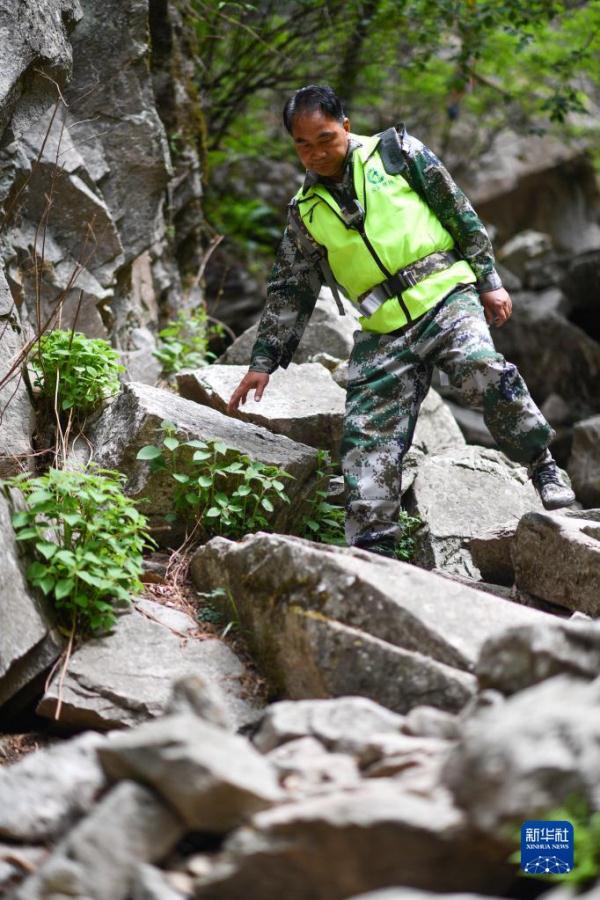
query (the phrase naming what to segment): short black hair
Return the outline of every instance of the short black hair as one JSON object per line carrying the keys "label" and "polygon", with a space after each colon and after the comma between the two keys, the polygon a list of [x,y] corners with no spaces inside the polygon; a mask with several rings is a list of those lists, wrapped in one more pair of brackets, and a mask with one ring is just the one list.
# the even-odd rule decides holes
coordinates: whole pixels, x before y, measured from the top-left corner
{"label": "short black hair", "polygon": [[293,121],[298,114],[306,112],[312,112],[319,110],[328,116],[342,123],[346,115],[342,102],[331,87],[327,85],[309,85],[299,89],[286,101],[283,111],[283,123],[288,132],[292,134]]}

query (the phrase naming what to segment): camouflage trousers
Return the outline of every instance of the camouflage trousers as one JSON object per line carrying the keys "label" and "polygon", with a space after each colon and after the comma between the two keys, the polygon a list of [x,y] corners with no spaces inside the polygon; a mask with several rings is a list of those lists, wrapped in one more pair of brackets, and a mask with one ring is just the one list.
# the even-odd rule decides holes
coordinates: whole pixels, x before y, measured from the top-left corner
{"label": "camouflage trousers", "polygon": [[402,461],[411,444],[420,406],[429,389],[434,366],[440,367],[468,406],[482,406],[485,422],[500,449],[514,461],[527,465],[549,445],[554,433],[533,401],[517,369],[495,350],[477,292],[472,287],[464,286],[453,292],[401,334],[377,334],[361,330],[354,333],[355,341],[349,362],[347,395],[341,452],[346,491],[346,539],[348,544],[365,546],[384,538],[397,540],[402,532],[399,524]]}

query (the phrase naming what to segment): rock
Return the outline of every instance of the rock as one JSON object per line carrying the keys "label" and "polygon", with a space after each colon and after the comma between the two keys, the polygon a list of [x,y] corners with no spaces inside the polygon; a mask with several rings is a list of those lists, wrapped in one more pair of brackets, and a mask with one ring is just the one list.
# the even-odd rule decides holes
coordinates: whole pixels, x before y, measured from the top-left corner
{"label": "rock", "polygon": [[159,380],[162,369],[162,363],[152,354],[156,347],[156,341],[153,334],[147,327],[142,328],[134,328],[128,336],[132,348],[121,353],[120,361],[125,367],[124,380],[154,385]]}
{"label": "rock", "polygon": [[592,680],[600,676],[600,622],[575,620],[554,620],[535,627],[528,626],[511,628],[489,639],[483,646],[476,670],[481,686],[498,690],[507,695],[512,694],[559,674]]}
{"label": "rock", "polygon": [[588,335],[600,342],[600,318],[598,311],[596,299],[600,288],[600,251],[596,249],[587,253],[581,253],[571,260],[569,267],[561,284],[562,289],[567,297],[569,304],[568,314],[569,320],[583,329]]}
{"label": "rock", "polygon": [[131,778],[152,786],[163,799],[176,810],[191,830],[224,833],[239,825],[245,817],[282,800],[284,795],[279,788],[274,767],[245,738],[230,734],[190,714],[180,714],[147,723],[133,730],[113,735],[98,753],[107,775],[113,780]]}
{"label": "rock", "polygon": [[[100,465],[125,472],[128,477],[127,491],[136,498],[149,497],[147,512],[152,525],[164,528],[164,516],[172,511],[173,481],[167,473],[150,473],[148,463],[136,460],[136,453],[146,444],[160,444],[161,423],[166,420],[173,423],[180,439],[216,439],[260,462],[281,467],[292,475],[293,479],[286,480],[286,491],[292,502],[288,505],[281,502],[273,515],[272,529],[285,531],[293,527],[294,517],[298,517],[301,501],[311,492],[316,468],[316,451],[280,435],[274,435],[263,428],[231,418],[209,408],[178,397],[166,391],[144,385],[129,383],[91,428],[89,436],[95,448],[94,458]],[[181,465],[185,468],[186,457],[181,457]],[[189,448],[189,459],[194,451]]]}
{"label": "rock", "polygon": [[158,860],[171,850],[184,833],[184,826],[180,819],[151,792],[140,785],[125,781],[109,792],[87,818],[80,822],[54,850],[48,859],[37,872],[24,882],[14,895],[14,900],[46,900],[50,897],[85,897],[91,900],[125,900],[130,894],[139,864]]}
{"label": "rock", "polygon": [[0,844],[0,892],[2,896],[9,896],[9,889],[13,889],[26,877],[38,868],[49,854],[45,847],[35,846],[17,846],[10,844]]}
{"label": "rock", "polygon": [[138,868],[134,880],[131,895],[131,900],[181,900],[185,895],[174,889],[167,880],[164,873],[159,869],[153,866],[146,864],[141,864]]}
{"label": "rock", "polygon": [[445,449],[463,447],[467,444],[460,428],[448,406],[439,394],[434,389],[430,389],[421,406],[410,451],[419,451],[425,455],[438,453]]}
{"label": "rock", "polygon": [[256,815],[248,826],[237,831],[227,840],[223,852],[215,858],[212,871],[196,881],[196,897],[214,900],[243,900],[251,884],[254,895],[264,900],[304,900],[308,897],[318,897],[322,900],[341,900],[353,894],[398,883],[439,891],[489,889],[507,883],[508,868],[500,862],[502,850],[488,841],[477,840],[477,853],[473,853],[473,837],[460,813],[441,795],[433,799],[413,796],[392,779],[369,779],[356,787],[317,796]]}
{"label": "rock", "polygon": [[215,726],[229,730],[231,726],[225,711],[222,694],[217,688],[215,684],[197,674],[181,679],[174,683],[172,696],[167,709],[169,714],[191,713]]}
{"label": "rock", "polygon": [[20,565],[15,537],[11,522],[11,508],[0,492],[0,619],[2,623],[0,630],[0,706],[24,689],[56,661],[62,649],[62,640],[54,628],[51,610],[43,598],[27,586],[26,580]]}
{"label": "rock", "polygon": [[351,756],[342,753],[328,752],[316,738],[306,736],[286,743],[270,752],[267,758],[278,769],[281,785],[291,797],[325,792],[333,789],[355,785],[361,778],[356,762]]}
{"label": "rock", "polygon": [[451,752],[443,771],[443,783],[451,790],[456,801],[476,827],[490,834],[496,834],[503,824],[540,818],[560,806],[573,794],[589,804],[591,809],[598,809],[600,774],[600,714],[598,710],[600,681],[587,684],[563,675],[542,682],[509,698],[505,703],[480,712],[477,717],[464,723],[462,737]]}
{"label": "rock", "polygon": [[[316,305],[294,357],[294,363],[308,362],[311,356],[324,352],[335,358],[344,360],[349,357],[353,344],[353,333],[361,328],[358,323],[359,312],[347,299],[342,300],[346,316],[340,316],[330,290],[324,287],[321,291]],[[257,325],[254,325],[237,338],[218,359],[217,363],[248,366],[251,352],[256,337]]]}
{"label": "rock", "polygon": [[545,600],[573,610],[578,610],[594,617],[600,615],[600,525],[586,520],[546,513],[529,513],[521,518],[515,534],[513,554],[516,584],[519,588]]}
{"label": "rock", "polygon": [[474,447],[451,449],[426,458],[419,466],[416,478],[407,499],[407,509],[427,524],[416,533],[415,562],[428,568],[434,567],[459,574],[477,576],[465,546],[468,540],[513,518],[517,519],[526,512],[543,508],[524,468],[508,460],[499,451]]}
{"label": "rock", "polygon": [[422,737],[429,737],[450,740],[456,739],[459,735],[459,726],[456,717],[433,707],[424,705],[413,708],[408,714],[401,728],[403,733]]}
{"label": "rock", "polygon": [[527,265],[529,261],[547,257],[552,250],[552,238],[547,234],[529,229],[515,235],[498,250],[498,260],[519,278],[524,281],[527,271]]}
{"label": "rock", "polygon": [[570,408],[566,401],[559,394],[553,393],[548,396],[541,407],[541,412],[550,424],[555,427],[567,426],[572,424],[572,413]]}
{"label": "rock", "polygon": [[502,524],[470,538],[467,545],[474,564],[480,572],[483,579],[498,585],[512,586],[514,579],[514,568],[512,560],[511,549],[517,525],[516,521]]}
{"label": "rock", "polygon": [[[220,639],[183,640],[167,628],[135,611],[119,617],[115,629],[108,635],[88,640],[71,657],[62,690],[61,723],[72,727],[106,729],[136,725],[163,714],[169,702],[173,683],[184,677],[200,675],[221,688],[228,717],[236,726],[254,720],[258,711],[244,699],[242,683],[247,671],[240,660]],[[59,678],[55,676],[38,707],[38,714],[53,718],[56,710]]]}
{"label": "rock", "polygon": [[[34,424],[34,415],[22,374],[22,367],[18,366],[13,375],[0,389],[0,420],[2,426],[0,430],[0,477],[8,477],[32,466],[32,449],[31,440]],[[3,270],[0,264],[0,378],[6,377],[23,345],[24,341],[20,333],[21,328]]]}
{"label": "rock", "polygon": [[[197,585],[226,587],[236,605],[242,622],[248,630],[256,656],[275,689],[294,699],[359,694],[402,713],[423,702],[453,712],[463,706],[472,691],[471,672],[483,642],[490,634],[519,620],[533,622],[542,614],[490,596],[402,562],[381,558],[357,549],[341,549],[287,536],[258,533],[235,543],[217,537],[198,550],[192,561],[191,574]],[[467,616],[470,628],[463,627]]]}
{"label": "rock", "polygon": [[332,752],[355,754],[374,733],[398,733],[404,721],[403,717],[364,697],[341,697],[327,700],[279,701],[268,706],[261,720],[253,741],[256,747],[264,753],[272,752],[277,748],[310,736]]}
{"label": "rock", "polygon": [[534,399],[540,407],[551,394],[559,394],[569,406],[573,420],[596,414],[600,406],[600,344],[564,316],[566,301],[561,291],[554,289],[542,292],[513,294],[513,316],[503,327],[494,331],[494,342],[497,350],[517,366]]}
{"label": "rock", "polygon": [[72,740],[29,754],[11,765],[0,768],[0,837],[27,843],[48,842],[60,837],[75,821],[90,811],[106,781],[96,755],[96,749],[103,744],[105,738],[95,733],[88,733]]}
{"label": "rock", "polygon": [[[439,899],[440,894],[415,889],[411,888],[397,887],[355,895],[348,900],[433,900],[434,897]],[[484,900],[485,897],[471,893],[450,893],[443,895],[445,900]],[[485,900],[492,900],[488,895]]]}
{"label": "rock", "polygon": [[[335,459],[339,457],[345,401],[345,394],[322,365],[315,363],[291,364],[286,370],[278,369],[271,376],[263,397],[259,403],[255,402],[254,392],[250,393],[246,403],[240,406],[234,417],[264,427],[270,431],[316,448],[328,450]],[[199,370],[179,373],[177,377],[179,392],[183,397],[212,408],[226,415],[229,398],[247,371],[247,367],[232,365],[212,365]]]}
{"label": "rock", "polygon": [[579,500],[587,506],[592,506],[600,504],[600,454],[598,450],[600,443],[600,414],[582,421],[578,422],[573,429],[573,441],[571,455],[568,465],[568,471],[572,481],[573,487]]}
{"label": "rock", "polygon": [[454,417],[466,441],[470,444],[475,444],[487,447],[495,447],[495,442],[483,419],[483,413],[479,410],[472,409],[461,406],[452,400],[446,399],[445,402],[447,407]]}

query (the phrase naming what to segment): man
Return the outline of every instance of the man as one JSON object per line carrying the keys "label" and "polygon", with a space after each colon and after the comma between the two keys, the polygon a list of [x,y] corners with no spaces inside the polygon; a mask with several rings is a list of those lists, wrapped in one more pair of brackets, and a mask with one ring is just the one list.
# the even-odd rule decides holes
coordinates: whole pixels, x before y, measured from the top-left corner
{"label": "man", "polygon": [[516,368],[495,351],[487,323],[502,326],[511,315],[512,303],[494,267],[493,250],[486,230],[466,198],[435,155],[401,127],[371,137],[353,136],[339,99],[329,87],[311,85],[298,90],[285,104],[283,120],[307,173],[303,186],[290,203],[288,222],[274,266],[249,368],[228,402],[230,412],[246,401],[250,389],[259,402],[275,368],[288,366],[312,312],[323,280],[342,289],[363,311],[350,359],[341,456],[346,488],[346,542],[391,557],[402,529],[398,525],[402,460],[411,443],[420,406],[429,388],[434,365],[441,368],[470,405],[483,405],[485,421],[502,452],[526,466],[545,507],[552,510],[573,503],[575,494],[564,484],[547,446],[555,435],[530,396]]}

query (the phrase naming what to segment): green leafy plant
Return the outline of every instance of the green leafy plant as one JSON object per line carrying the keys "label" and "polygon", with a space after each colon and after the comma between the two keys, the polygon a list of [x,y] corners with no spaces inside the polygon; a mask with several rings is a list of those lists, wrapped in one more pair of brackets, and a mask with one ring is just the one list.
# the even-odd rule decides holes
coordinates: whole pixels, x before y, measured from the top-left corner
{"label": "green leafy plant", "polygon": [[328,494],[327,490],[333,467],[329,452],[325,450],[319,450],[317,456],[316,485],[311,495],[306,501],[305,512],[301,522],[300,535],[305,538],[315,541],[340,546],[346,546],[344,525],[345,517],[344,509],[331,503],[327,499]]}
{"label": "green leafy plant", "polygon": [[125,368],[118,363],[119,355],[105,340],[89,338],[78,332],[55,330],[42,335],[30,360],[30,365],[34,375],[34,387],[38,388],[42,398],[52,403],[57,399],[59,409],[63,411],[73,410],[78,414],[84,416],[91,412],[105,399],[119,391],[119,375]]}
{"label": "green leafy plant", "polygon": [[181,311],[173,322],[159,332],[159,345],[152,353],[162,362],[164,374],[170,374],[185,368],[198,368],[207,365],[215,358],[215,354],[208,350],[210,339],[214,336],[220,336],[223,332],[222,325],[210,321],[204,306],[200,306],[191,313]]}
{"label": "green leafy plant", "polygon": [[[541,820],[552,821],[569,821],[573,826],[575,843],[574,866],[570,872],[562,874],[532,874],[521,872],[523,877],[539,879],[552,882],[560,881],[576,885],[588,885],[596,881],[600,875],[600,811],[592,811],[585,799],[571,794],[563,805],[537,817]],[[520,824],[515,824],[512,829],[511,838],[516,845],[520,845]],[[509,857],[509,862],[520,863],[521,855],[520,849],[516,849]]]}
{"label": "green leafy plant", "polygon": [[202,440],[180,441],[175,434],[175,427],[170,423],[162,422],[160,445],[147,445],[138,452],[137,459],[150,462],[151,471],[167,471],[175,483],[173,497],[175,512],[168,517],[173,521],[180,515],[186,522],[200,525],[205,536],[223,535],[234,539],[254,530],[272,530],[268,515],[274,512],[276,501],[291,502],[285,491],[284,479],[294,477],[275,466],[269,466],[256,461],[218,440]]}
{"label": "green leafy plant", "polygon": [[423,521],[418,517],[410,516],[405,510],[401,510],[398,521],[403,530],[395,549],[397,559],[408,562],[414,557],[416,546],[415,534],[423,526]]}
{"label": "green leafy plant", "polygon": [[119,473],[100,469],[77,471],[51,469],[44,476],[32,478],[25,474],[5,481],[4,486],[18,488],[26,501],[26,508],[15,513],[12,518],[17,540],[27,543],[35,559],[27,569],[28,580],[52,600],[64,624],[80,633],[105,631],[115,623],[115,610],[128,605],[130,595],[141,591],[142,551],[150,539],[146,531],[146,519],[123,492],[124,476]]}

